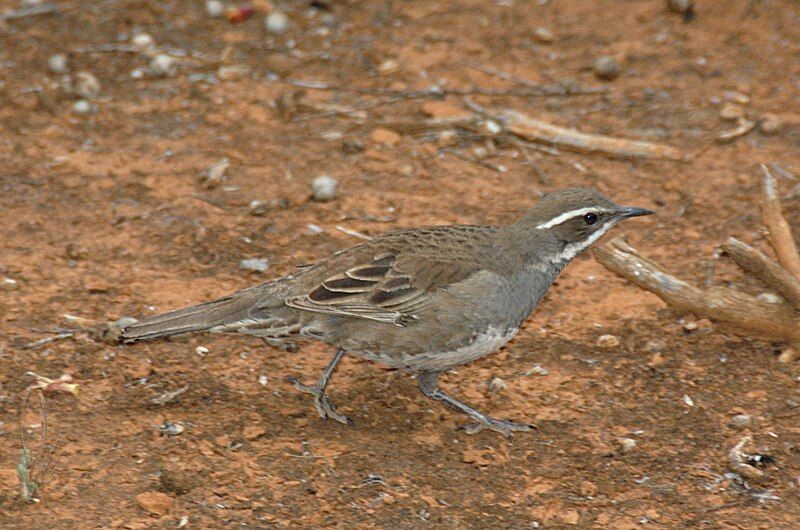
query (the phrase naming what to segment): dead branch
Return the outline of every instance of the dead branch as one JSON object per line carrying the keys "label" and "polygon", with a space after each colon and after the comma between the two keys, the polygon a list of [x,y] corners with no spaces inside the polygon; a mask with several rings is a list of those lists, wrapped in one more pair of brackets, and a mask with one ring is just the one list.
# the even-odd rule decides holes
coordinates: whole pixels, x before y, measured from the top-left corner
{"label": "dead branch", "polygon": [[583,133],[579,131],[551,124],[541,120],[535,119],[516,111],[504,109],[495,109],[487,111],[502,123],[505,130],[529,141],[542,142],[555,146],[569,148],[584,152],[598,152],[608,155],[629,158],[641,158],[683,160],[687,158],[681,151],[676,148],[662,144],[624,139],[602,135]]}
{"label": "dead branch", "polygon": [[[800,342],[800,258],[791,230],[782,213],[775,180],[766,165],[760,164],[764,173],[761,204],[763,220],[769,231],[769,240],[778,258],[777,262],[754,248],[732,237],[720,247],[743,271],[757,279],[783,298],[773,300],[754,297],[734,289],[719,287],[698,288],[672,275],[657,263],[646,258],[620,238],[594,250],[595,258],[605,267],[659,297],[673,309],[714,320],[739,335],[752,335],[772,340]],[[786,360],[792,357],[793,353],[785,355]],[[787,350],[794,352],[795,347]]]}
{"label": "dead branch", "polygon": [[607,268],[642,288],[655,294],[673,309],[712,319],[724,325],[730,326],[740,333],[752,334],[772,339],[793,341],[800,340],[800,319],[792,307],[785,303],[770,303],[730,288],[716,287],[700,289],[672,275],[657,263],[646,258],[621,238],[617,238],[593,251],[596,259]]}
{"label": "dead branch", "polygon": [[0,14],[0,21],[5,21],[18,19],[36,16],[53,14],[67,9],[71,9],[75,7],[74,5],[68,5],[53,3],[49,3],[45,4],[33,5],[12,10],[8,10]]}
{"label": "dead branch", "polygon": [[769,233],[769,240],[782,267],[797,278],[800,278],[800,256],[789,226],[782,214],[782,209],[778,195],[776,182],[766,165],[760,164],[764,174],[762,192],[762,220]]}
{"label": "dead branch", "polygon": [[796,309],[800,310],[800,281],[777,263],[758,250],[732,237],[722,245],[723,250],[742,270],[754,276],[779,294]]}

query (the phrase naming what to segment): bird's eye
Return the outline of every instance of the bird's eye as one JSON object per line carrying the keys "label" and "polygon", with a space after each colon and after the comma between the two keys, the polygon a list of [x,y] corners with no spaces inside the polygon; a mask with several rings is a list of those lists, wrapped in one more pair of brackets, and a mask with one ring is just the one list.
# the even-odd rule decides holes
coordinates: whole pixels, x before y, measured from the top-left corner
{"label": "bird's eye", "polygon": [[598,219],[596,214],[594,213],[588,213],[583,216],[583,219],[587,225],[591,225],[595,223]]}

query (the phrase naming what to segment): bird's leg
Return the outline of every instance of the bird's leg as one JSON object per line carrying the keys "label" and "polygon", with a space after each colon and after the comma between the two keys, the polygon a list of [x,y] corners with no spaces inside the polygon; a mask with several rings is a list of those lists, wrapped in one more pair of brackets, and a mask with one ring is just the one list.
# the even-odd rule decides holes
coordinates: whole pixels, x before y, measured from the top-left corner
{"label": "bird's leg", "polygon": [[287,379],[291,383],[300,391],[311,395],[315,398],[314,403],[320,416],[325,419],[331,418],[344,424],[354,425],[354,422],[347,417],[337,412],[325,392],[329,380],[343,356],[345,352],[343,349],[338,349],[335,354],[332,360],[324,370],[322,375],[318,381],[312,385],[307,385],[292,376]]}
{"label": "bird's leg", "polygon": [[460,427],[469,434],[475,434],[485,429],[490,429],[509,437],[513,431],[529,431],[533,429],[534,425],[516,423],[506,420],[499,420],[486,415],[476,410],[444,393],[438,388],[437,379],[439,374],[435,372],[422,372],[418,374],[420,391],[426,396],[434,399],[454,409],[467,415],[478,422],[477,423]]}

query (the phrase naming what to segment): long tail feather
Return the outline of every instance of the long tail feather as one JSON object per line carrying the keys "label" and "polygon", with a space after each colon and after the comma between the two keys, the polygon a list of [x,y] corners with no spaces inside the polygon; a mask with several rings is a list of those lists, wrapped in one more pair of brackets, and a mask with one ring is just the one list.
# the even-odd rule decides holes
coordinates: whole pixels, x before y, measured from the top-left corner
{"label": "long tail feather", "polygon": [[192,332],[208,330],[216,326],[245,318],[253,306],[254,299],[250,296],[243,296],[239,293],[198,305],[173,311],[141,320],[125,328],[121,338],[124,343],[129,343]]}

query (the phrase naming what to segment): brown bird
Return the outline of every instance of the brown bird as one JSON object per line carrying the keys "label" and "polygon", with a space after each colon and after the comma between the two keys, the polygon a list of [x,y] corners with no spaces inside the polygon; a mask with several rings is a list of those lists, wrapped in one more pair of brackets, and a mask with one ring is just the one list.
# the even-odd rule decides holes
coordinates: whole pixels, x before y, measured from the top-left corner
{"label": "brown bird", "polygon": [[577,187],[546,195],[519,220],[508,226],[453,225],[399,230],[341,251],[313,265],[302,267],[297,272],[210,302],[145,319],[125,328],[121,339],[126,343],[199,331],[255,335],[274,345],[289,345],[284,341],[292,336],[320,340],[337,348],[335,355],[314,386],[291,380],[300,391],[313,395],[320,416],[351,424],[351,420],[336,411],[325,391],[330,378],[345,353],[418,374],[420,392],[469,416],[476,423],[464,428],[471,434],[487,428],[508,436],[513,431],[528,431],[532,426],[492,418],[440,391],[436,383],[439,373],[496,352],[512,338],[548,290],[562,269],[576,256],[623,219],[654,213],[641,208],[619,206],[595,190]]}

